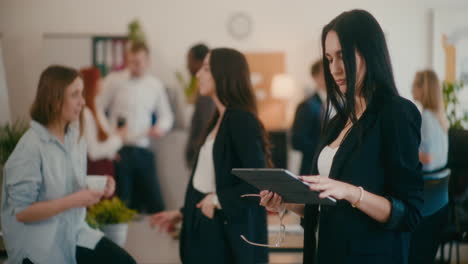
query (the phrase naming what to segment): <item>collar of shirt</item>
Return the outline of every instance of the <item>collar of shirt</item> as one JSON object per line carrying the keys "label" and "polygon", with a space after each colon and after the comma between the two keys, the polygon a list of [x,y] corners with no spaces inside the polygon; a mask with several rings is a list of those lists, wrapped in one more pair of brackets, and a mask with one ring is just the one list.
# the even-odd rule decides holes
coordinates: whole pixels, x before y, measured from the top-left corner
{"label": "collar of shirt", "polygon": [[37,121],[32,120],[30,123],[32,130],[38,135],[40,139],[46,142],[54,142],[61,146],[66,152],[68,148],[69,150],[70,142],[71,138],[76,138],[73,136],[77,133],[74,133],[76,129],[75,130],[75,126],[78,124],[73,123],[69,124],[65,133],[64,144],[61,143],[54,135],[50,133],[48,129]]}

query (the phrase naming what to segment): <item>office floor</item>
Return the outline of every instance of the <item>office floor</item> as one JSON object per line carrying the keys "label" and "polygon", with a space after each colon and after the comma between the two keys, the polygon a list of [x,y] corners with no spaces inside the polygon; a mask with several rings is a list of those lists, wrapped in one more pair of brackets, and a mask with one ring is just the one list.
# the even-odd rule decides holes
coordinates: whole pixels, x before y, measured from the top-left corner
{"label": "office floor", "polygon": [[[137,263],[144,264],[173,264],[180,263],[178,252],[178,240],[174,240],[170,235],[160,233],[156,230],[150,228],[147,217],[142,217],[130,225],[127,242],[125,247],[128,252],[136,259]],[[297,225],[298,219],[293,215],[288,215],[284,221],[287,225],[287,234],[283,246],[293,248],[302,246],[302,236],[300,227]],[[302,263],[302,253],[290,252],[283,252],[279,253],[270,253],[270,263],[275,264],[291,264]],[[461,264],[468,264],[468,245],[460,247]],[[278,218],[272,214],[269,218],[270,223],[274,225],[278,223]],[[454,259],[455,257],[455,251],[453,251],[453,256],[452,263],[456,263]],[[270,239],[272,243],[275,237],[274,235]],[[0,263],[5,262],[1,258]],[[272,227],[273,231],[276,228]]]}
{"label": "office floor", "polygon": [[[178,247],[178,241],[173,239],[167,234],[163,234],[150,228],[148,223],[148,219],[146,217],[132,223],[129,229],[129,233],[127,241],[126,248],[131,255],[135,258],[138,263],[143,264],[165,264],[180,263]],[[285,241],[284,246],[293,248],[302,246],[302,234],[298,233],[298,219],[290,214],[284,221],[290,227]],[[270,263],[282,264],[291,263],[302,263],[302,253],[270,253]],[[270,216],[271,222],[275,224],[279,221],[276,216]],[[275,236],[271,236],[271,240],[275,240]]]}
{"label": "office floor", "polygon": [[[172,239],[168,234],[162,234],[157,231],[150,228],[147,219],[143,217],[140,221],[132,223],[127,242],[126,248],[133,257],[141,264],[167,264],[180,263],[178,255],[178,241]],[[302,246],[302,236],[297,225],[298,219],[293,215],[289,215],[284,219],[287,226],[287,233],[284,245],[286,247],[298,247]],[[291,264],[302,263],[302,253],[289,252],[287,253],[270,253],[270,263],[275,264]],[[463,246],[460,248],[461,264],[468,264],[468,246]],[[278,221],[276,216],[270,216],[269,220],[274,226]],[[453,251],[453,256],[452,263],[457,263],[454,261],[455,255],[455,251]],[[270,243],[274,240],[275,236],[271,236]]]}

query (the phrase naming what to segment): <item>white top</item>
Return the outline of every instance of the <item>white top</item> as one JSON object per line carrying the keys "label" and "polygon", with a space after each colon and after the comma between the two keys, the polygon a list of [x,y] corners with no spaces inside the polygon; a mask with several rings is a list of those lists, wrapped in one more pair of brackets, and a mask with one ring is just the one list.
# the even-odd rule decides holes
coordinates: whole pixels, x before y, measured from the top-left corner
{"label": "white top", "polygon": [[[334,157],[339,148],[340,147],[333,148],[326,146],[321,152],[318,159],[317,164],[319,175],[322,176],[329,177]],[[319,234],[319,230],[320,224],[319,225],[316,234],[316,244],[318,247],[319,240],[318,238]],[[319,205],[318,210],[321,211],[321,205]]]}
{"label": "white top", "polygon": [[193,184],[195,189],[203,193],[212,193],[216,192],[216,186],[214,166],[213,157],[213,152],[214,138],[210,139],[207,139],[203,145],[200,150],[197,164],[193,180]]}
{"label": "white top", "polygon": [[110,127],[108,123],[107,119],[104,114],[100,109],[96,109],[97,113],[96,113],[102,128],[109,136],[106,141],[99,141],[98,136],[98,129],[96,121],[93,116],[91,110],[86,106],[83,111],[84,121],[84,133],[88,148],[87,149],[88,158],[94,161],[101,159],[114,159],[118,151],[123,145],[122,139],[117,135],[112,135]]}
{"label": "white top", "polygon": [[174,122],[174,118],[165,89],[161,81],[154,77],[148,74],[139,78],[132,78],[128,70],[109,74],[103,81],[103,92],[99,97],[97,103],[102,109],[109,111],[109,122],[115,128],[119,117],[125,118],[126,123],[128,130],[128,137],[125,141],[125,145],[137,146],[146,148],[150,146],[150,141],[147,133],[152,125],[152,114],[156,113],[156,124],[163,132],[167,132],[171,129]]}
{"label": "white top", "polygon": [[221,208],[218,198],[216,194],[216,179],[214,166],[213,153],[213,149],[215,138],[208,138],[203,145],[200,150],[196,168],[193,179],[193,184],[194,188],[202,193],[214,193],[213,203]]}
{"label": "white top", "polygon": [[333,161],[334,155],[335,157],[337,150],[338,152],[339,147],[333,148],[326,146],[321,152],[318,159],[318,164],[317,164],[319,175],[327,177],[329,177]]}

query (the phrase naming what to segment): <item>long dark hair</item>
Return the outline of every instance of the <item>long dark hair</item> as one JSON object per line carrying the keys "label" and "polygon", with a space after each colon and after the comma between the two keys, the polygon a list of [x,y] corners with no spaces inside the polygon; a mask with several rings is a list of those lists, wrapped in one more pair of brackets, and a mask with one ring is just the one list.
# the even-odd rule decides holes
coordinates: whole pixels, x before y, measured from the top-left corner
{"label": "long dark hair", "polygon": [[[250,72],[247,61],[244,55],[237,50],[226,48],[218,48],[210,51],[210,67],[213,78],[215,82],[215,88],[216,94],[220,102],[227,108],[241,110],[251,113],[256,119],[260,128],[263,150],[266,162],[268,167],[272,167],[270,144],[267,133],[262,123],[258,118],[258,113],[256,101],[250,78]],[[215,126],[220,114],[217,109],[209,122],[201,142],[204,142],[209,134]]]}
{"label": "long dark hair", "polygon": [[[367,107],[378,105],[381,100],[387,96],[398,95],[394,79],[391,62],[385,38],[384,33],[376,19],[369,12],[362,10],[353,10],[344,12],[335,18],[322,29],[322,45],[324,72],[325,80],[327,88],[327,105],[325,119],[324,133],[326,133],[330,127],[330,121],[331,105],[336,111],[336,116],[332,119],[339,128],[343,128],[349,119],[355,125],[357,121],[355,109],[355,98],[356,92],[364,98]],[[327,35],[331,31],[335,31],[338,36],[342,51],[342,58],[345,70],[346,78],[347,90],[345,94],[341,92],[330,71],[329,62],[326,58],[325,42]],[[366,73],[362,82],[362,86],[357,90],[356,87],[356,63],[355,54],[356,51],[360,54],[365,62],[366,68]]]}

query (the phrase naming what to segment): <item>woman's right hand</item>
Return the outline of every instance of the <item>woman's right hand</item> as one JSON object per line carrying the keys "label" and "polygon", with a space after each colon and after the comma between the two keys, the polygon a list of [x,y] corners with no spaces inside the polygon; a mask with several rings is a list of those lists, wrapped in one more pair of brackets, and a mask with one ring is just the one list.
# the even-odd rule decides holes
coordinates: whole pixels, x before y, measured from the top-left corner
{"label": "woman's right hand", "polygon": [[100,191],[96,191],[88,189],[83,189],[74,193],[70,196],[72,202],[74,206],[72,207],[88,207],[98,203],[104,194],[104,192]]}
{"label": "woman's right hand", "polygon": [[260,196],[261,200],[260,201],[260,205],[264,206],[268,211],[275,212],[280,212],[284,210],[285,209],[285,205],[282,199],[282,197],[275,193],[265,190],[260,192]]}
{"label": "woman's right hand", "polygon": [[159,230],[165,232],[169,232],[174,229],[175,225],[181,221],[182,219],[182,213],[178,210],[173,210],[171,211],[164,211],[151,215],[149,219],[150,223],[150,226],[153,228],[157,226]]}

